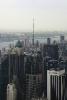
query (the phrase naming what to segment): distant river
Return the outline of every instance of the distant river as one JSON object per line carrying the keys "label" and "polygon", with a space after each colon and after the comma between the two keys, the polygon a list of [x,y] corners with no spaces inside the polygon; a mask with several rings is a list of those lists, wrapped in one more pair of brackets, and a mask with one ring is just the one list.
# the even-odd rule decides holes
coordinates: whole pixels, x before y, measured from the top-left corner
{"label": "distant river", "polygon": [[[4,48],[8,49],[10,44],[14,44],[15,45],[18,39],[15,40],[6,42],[5,40],[5,42],[3,41],[0,42],[0,51],[3,47]],[[40,43],[47,43],[47,38],[46,37],[40,38],[42,37],[38,38],[36,36],[34,40],[36,43],[37,39]],[[58,36],[54,36],[56,37],[51,37],[51,42],[52,44],[54,40],[58,42],[60,41],[60,37]],[[32,38],[29,38],[30,42],[32,42]],[[65,40],[67,40],[67,36],[65,36]],[[19,39],[22,40],[24,39]]]}
{"label": "distant river", "polygon": [[0,42],[0,49],[1,51],[3,47],[4,48],[8,49],[10,45],[10,44],[14,44],[15,45],[17,41],[18,40],[13,40],[15,41],[4,42]]}
{"label": "distant river", "polygon": [[[45,37],[39,38],[35,37],[34,39],[35,43],[37,40],[41,43],[47,43],[47,38]],[[60,37],[58,36],[54,36],[56,37],[49,37],[51,38],[51,42],[52,44],[54,40],[58,42],[60,41]],[[32,42],[32,38],[30,38],[31,43]]]}

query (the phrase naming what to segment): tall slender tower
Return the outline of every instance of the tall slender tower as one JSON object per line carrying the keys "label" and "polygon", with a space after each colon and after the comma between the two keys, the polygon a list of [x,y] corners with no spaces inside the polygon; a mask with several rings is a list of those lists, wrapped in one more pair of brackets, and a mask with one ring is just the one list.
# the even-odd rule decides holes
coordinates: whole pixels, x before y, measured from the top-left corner
{"label": "tall slender tower", "polygon": [[32,44],[34,47],[34,16],[33,19],[33,33]]}

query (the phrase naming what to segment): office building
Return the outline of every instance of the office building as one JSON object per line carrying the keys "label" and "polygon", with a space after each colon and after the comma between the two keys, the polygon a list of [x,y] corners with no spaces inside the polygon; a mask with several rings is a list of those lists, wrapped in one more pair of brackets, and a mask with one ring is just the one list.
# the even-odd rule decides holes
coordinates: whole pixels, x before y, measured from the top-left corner
{"label": "office building", "polygon": [[26,73],[26,100],[31,100],[31,98],[36,98],[40,96],[42,95],[40,94],[41,92],[42,78],[42,74],[32,75],[28,74],[28,76]]}
{"label": "office building", "polygon": [[64,42],[64,36],[62,34],[60,37],[60,42]]}
{"label": "office building", "polygon": [[42,92],[42,62],[41,55],[38,53],[31,53],[33,54],[28,55],[30,54],[26,55],[25,71],[25,95],[26,99],[25,97],[26,100],[31,100],[33,97],[34,99],[41,96]]}
{"label": "office building", "polygon": [[51,38],[47,38],[47,44],[50,45],[51,43]]}
{"label": "office building", "polygon": [[59,69],[61,68],[57,68],[53,69],[47,70],[47,99],[50,100],[64,100],[65,96],[64,98],[65,84],[65,69],[61,69],[63,68]]}
{"label": "office building", "polygon": [[[9,83],[13,83],[11,82],[15,80],[13,79],[17,79],[14,81],[16,81],[17,91],[18,95],[17,93],[17,100],[22,100],[23,96],[23,88],[22,90],[23,85],[24,73],[24,51],[22,45],[22,44],[19,40],[14,48],[10,48],[9,53]],[[21,91],[21,92],[20,93],[20,91]]]}
{"label": "office building", "polygon": [[5,54],[3,58],[1,54],[1,58],[0,59],[1,59],[0,66],[0,100],[6,100],[6,90],[9,79],[9,75],[8,72],[9,74],[8,65],[9,65],[8,60],[8,55]]}
{"label": "office building", "polygon": [[59,56],[58,51],[58,45],[51,44],[49,45],[50,44],[45,44],[43,47],[43,54],[44,58],[46,56],[52,57],[50,58],[55,59],[57,60]]}

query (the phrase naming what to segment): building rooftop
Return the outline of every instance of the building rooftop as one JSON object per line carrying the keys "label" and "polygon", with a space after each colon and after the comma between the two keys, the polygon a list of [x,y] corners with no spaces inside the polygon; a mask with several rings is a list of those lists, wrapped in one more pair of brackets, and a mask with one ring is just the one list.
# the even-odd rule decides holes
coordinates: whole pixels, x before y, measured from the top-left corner
{"label": "building rooftop", "polygon": [[17,47],[21,48],[22,46],[22,45],[21,41],[18,40],[15,46],[16,47]]}
{"label": "building rooftop", "polygon": [[49,70],[46,71],[51,75],[57,75],[57,76],[65,74],[65,69],[63,68],[52,68]]}
{"label": "building rooftop", "polygon": [[58,68],[60,67],[56,68],[51,68],[50,71],[53,70],[57,71],[64,70],[64,68]]}

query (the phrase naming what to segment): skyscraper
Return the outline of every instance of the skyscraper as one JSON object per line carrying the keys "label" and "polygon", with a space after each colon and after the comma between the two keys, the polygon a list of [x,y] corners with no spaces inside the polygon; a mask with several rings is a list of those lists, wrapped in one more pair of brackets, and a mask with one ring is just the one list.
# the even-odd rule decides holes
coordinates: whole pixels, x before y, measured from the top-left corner
{"label": "skyscraper", "polygon": [[53,69],[47,70],[47,99],[50,100],[64,100],[64,96],[65,86],[65,74],[64,76],[65,72],[65,69],[60,69],[58,68],[56,69],[57,68]]}
{"label": "skyscraper", "polygon": [[15,84],[17,88],[17,100],[19,99],[22,100],[23,96],[23,92],[21,91],[23,91],[22,86],[23,88],[23,84],[24,70],[24,53],[23,49],[22,44],[19,40],[14,48],[10,48],[9,53],[9,84],[12,83],[14,82],[12,81],[16,81]]}
{"label": "skyscraper", "polygon": [[1,60],[0,64],[1,62],[0,67],[0,100],[6,100],[6,90],[9,79],[8,75],[9,77],[8,72],[8,64],[9,66],[8,61],[8,55],[4,55],[3,59],[1,56]]}
{"label": "skyscraper", "polygon": [[26,59],[25,68],[25,85],[26,91],[25,96],[26,94],[25,98],[26,96],[26,100],[31,100],[33,97],[35,99],[36,98],[40,96],[41,96],[42,90],[42,61],[41,57],[39,53],[38,54],[36,53],[28,55],[27,55]]}
{"label": "skyscraper", "polygon": [[57,60],[59,55],[58,54],[58,45],[51,44],[49,45],[50,44],[45,44],[43,47],[43,54],[44,58],[46,56],[52,57],[50,58],[55,59]]}
{"label": "skyscraper", "polygon": [[51,38],[47,38],[47,44],[50,45],[51,43]]}
{"label": "skyscraper", "polygon": [[60,38],[60,42],[64,42],[64,35],[61,35]]}

